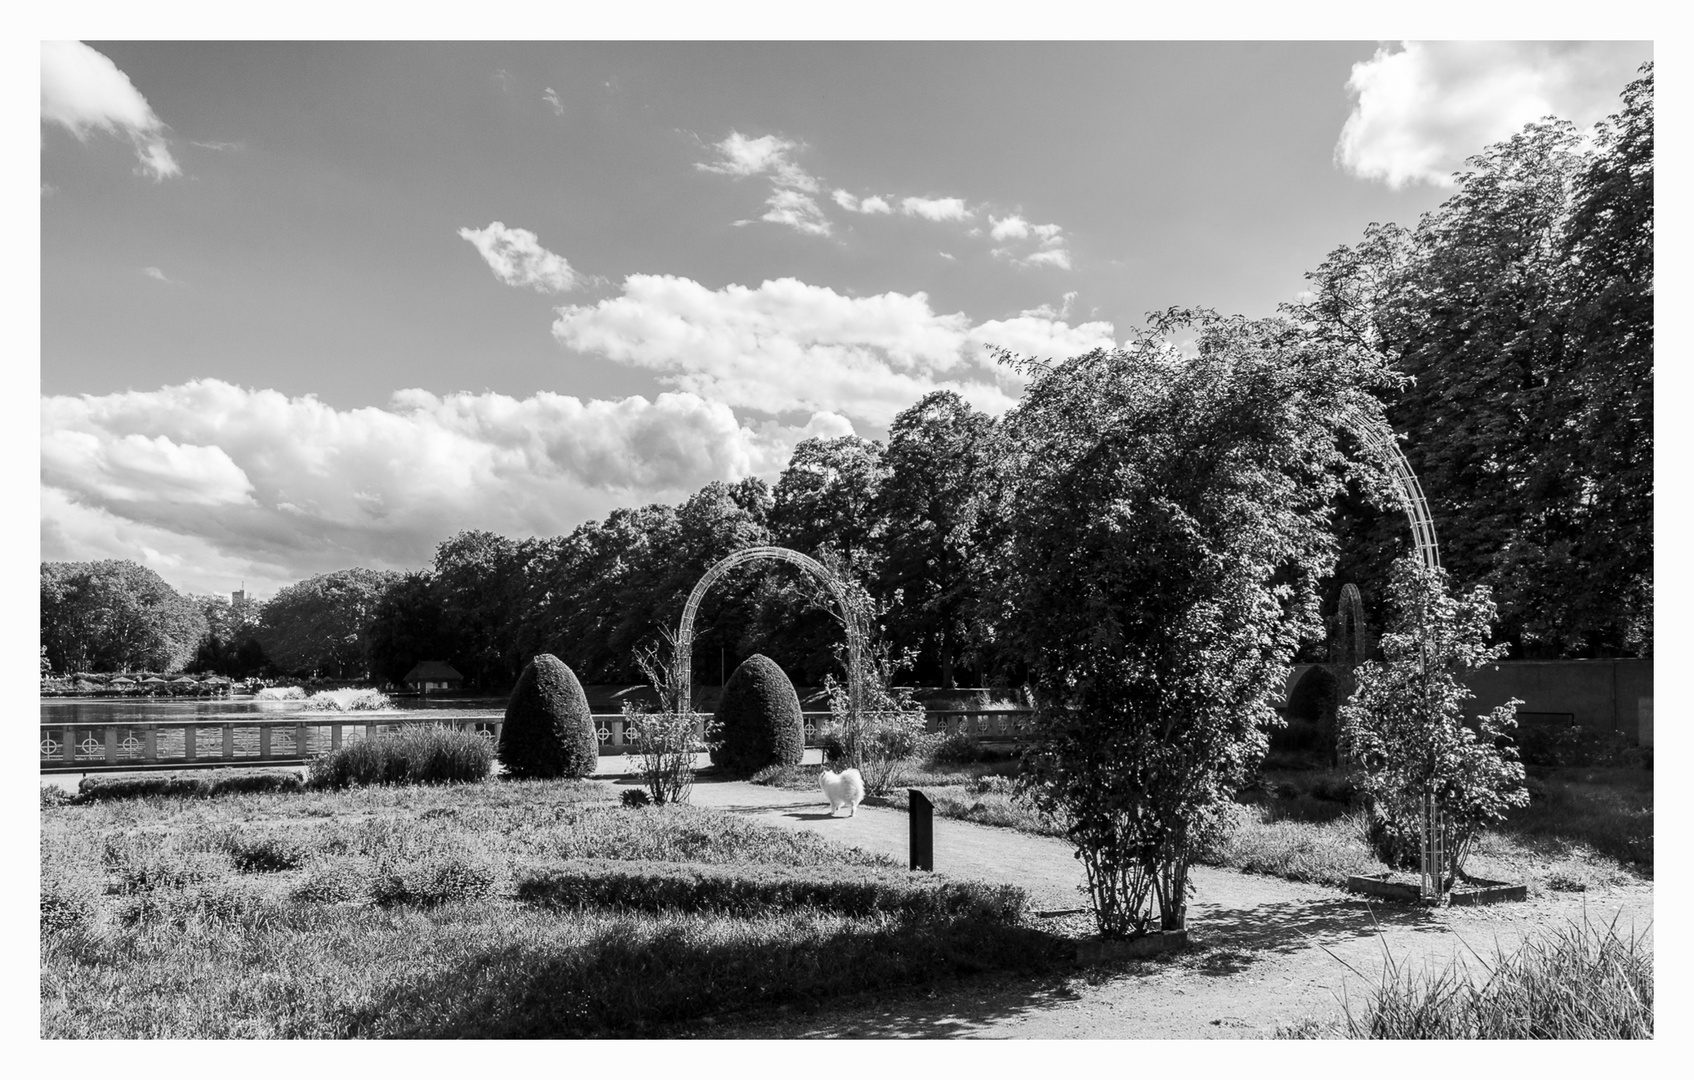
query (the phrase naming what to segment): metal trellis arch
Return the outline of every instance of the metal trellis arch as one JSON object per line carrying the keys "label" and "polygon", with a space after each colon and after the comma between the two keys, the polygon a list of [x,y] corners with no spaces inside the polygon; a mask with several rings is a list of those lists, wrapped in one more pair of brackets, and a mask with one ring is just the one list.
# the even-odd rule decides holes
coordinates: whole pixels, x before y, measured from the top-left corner
{"label": "metal trellis arch", "polygon": [[1344,419],[1344,426],[1363,443],[1367,450],[1385,464],[1394,475],[1402,506],[1411,528],[1414,545],[1426,568],[1435,569],[1440,567],[1439,550],[1434,526],[1421,486],[1406,457],[1391,435],[1384,435],[1367,423],[1360,413],[1348,413]]}
{"label": "metal trellis arch", "polygon": [[848,653],[848,682],[850,717],[856,723],[861,711],[863,633],[843,586],[825,567],[807,555],[784,547],[767,545],[744,548],[730,554],[709,569],[694,587],[686,603],[677,633],[675,670],[678,674],[678,707],[692,707],[692,652],[694,620],[701,600],[712,585],[727,572],[745,563],[768,559],[789,563],[803,568],[827,588],[836,602],[846,629]]}

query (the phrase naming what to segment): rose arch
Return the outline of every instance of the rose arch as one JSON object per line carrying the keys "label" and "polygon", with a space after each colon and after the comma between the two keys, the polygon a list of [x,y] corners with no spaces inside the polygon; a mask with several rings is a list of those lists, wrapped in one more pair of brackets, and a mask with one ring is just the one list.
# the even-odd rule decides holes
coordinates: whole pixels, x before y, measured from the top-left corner
{"label": "rose arch", "polygon": [[713,584],[731,570],[745,563],[763,560],[774,560],[798,566],[809,573],[830,591],[846,628],[848,653],[847,681],[851,719],[856,722],[861,710],[863,632],[841,582],[823,566],[809,556],[785,547],[767,545],[744,548],[730,554],[713,566],[701,578],[688,597],[676,637],[676,658],[674,670],[678,673],[678,707],[691,707],[693,625],[700,602]]}

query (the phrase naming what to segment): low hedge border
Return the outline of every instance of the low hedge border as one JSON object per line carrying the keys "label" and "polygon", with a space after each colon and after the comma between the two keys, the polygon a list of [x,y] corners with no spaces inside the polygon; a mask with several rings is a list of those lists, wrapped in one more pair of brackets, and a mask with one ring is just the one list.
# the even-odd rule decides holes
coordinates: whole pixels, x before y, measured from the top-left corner
{"label": "low hedge border", "polygon": [[583,859],[519,874],[515,892],[519,901],[539,906],[568,909],[615,908],[645,912],[708,912],[744,916],[785,909],[808,908],[854,917],[884,914],[904,920],[969,920],[1003,924],[1017,923],[1028,904],[1027,893],[1019,886],[942,878],[907,871],[768,866],[752,864],[704,864]]}
{"label": "low hedge border", "polygon": [[116,799],[140,798],[157,796],[199,798],[225,795],[301,791],[305,785],[296,773],[245,773],[215,776],[89,776],[81,780],[74,802],[84,803]]}

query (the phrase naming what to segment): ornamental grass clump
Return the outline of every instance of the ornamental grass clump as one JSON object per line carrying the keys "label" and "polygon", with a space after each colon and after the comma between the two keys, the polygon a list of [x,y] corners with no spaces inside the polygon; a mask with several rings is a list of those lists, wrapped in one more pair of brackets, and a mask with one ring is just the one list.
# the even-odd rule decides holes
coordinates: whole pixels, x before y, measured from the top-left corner
{"label": "ornamental grass clump", "polygon": [[798,765],[804,753],[804,733],[799,698],[790,680],[775,662],[760,654],[754,654],[741,663],[727,681],[714,719],[718,741],[711,751],[712,764],[738,774],[751,774],[770,765]]}
{"label": "ornamental grass clump", "polygon": [[1440,889],[1450,891],[1476,839],[1485,827],[1504,818],[1510,809],[1528,804],[1523,768],[1508,733],[1515,727],[1515,698],[1466,724],[1463,705],[1474,696],[1459,679],[1463,674],[1504,657],[1508,647],[1487,642],[1496,611],[1488,588],[1480,585],[1463,597],[1453,594],[1445,572],[1409,556],[1396,562],[1389,587],[1396,620],[1382,639],[1383,662],[1369,661],[1356,669],[1357,689],[1340,711],[1342,750],[1358,770],[1359,785],[1371,816],[1370,843],[1378,858],[1392,869],[1413,870],[1420,868],[1426,804],[1431,801],[1447,830]]}
{"label": "ornamental grass clump", "polygon": [[358,739],[310,762],[308,784],[315,789],[338,789],[356,785],[383,784],[463,783],[483,781],[492,771],[494,753],[486,740],[473,733],[443,725],[409,725],[396,731]]}
{"label": "ornamental grass clump", "polygon": [[592,774],[598,766],[599,742],[583,687],[569,667],[552,654],[540,654],[525,666],[518,679],[506,709],[498,751],[499,758],[508,776],[520,778],[581,778]]}
{"label": "ornamental grass clump", "polygon": [[1491,962],[1473,954],[1478,972],[1462,959],[1442,971],[1414,970],[1389,958],[1379,987],[1359,1015],[1347,1007],[1343,1032],[1350,1038],[1387,1039],[1650,1039],[1654,1037],[1653,951],[1642,933],[1620,936],[1615,926],[1596,927],[1585,918],[1553,933],[1528,940],[1512,953],[1499,948]]}
{"label": "ornamental grass clump", "polygon": [[386,710],[393,707],[392,701],[386,694],[374,689],[343,688],[315,693],[300,703],[304,710],[337,712]]}

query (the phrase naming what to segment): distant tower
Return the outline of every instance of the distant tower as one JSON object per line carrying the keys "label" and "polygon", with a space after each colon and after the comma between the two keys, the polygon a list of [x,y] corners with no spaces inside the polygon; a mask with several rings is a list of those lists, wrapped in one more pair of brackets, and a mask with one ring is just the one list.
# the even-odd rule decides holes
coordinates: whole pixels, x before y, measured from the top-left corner
{"label": "distant tower", "polygon": [[231,603],[238,606],[244,601],[246,595],[243,580],[241,589],[232,591],[231,596]]}

